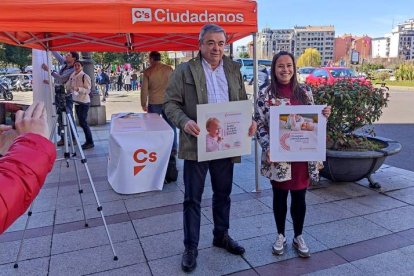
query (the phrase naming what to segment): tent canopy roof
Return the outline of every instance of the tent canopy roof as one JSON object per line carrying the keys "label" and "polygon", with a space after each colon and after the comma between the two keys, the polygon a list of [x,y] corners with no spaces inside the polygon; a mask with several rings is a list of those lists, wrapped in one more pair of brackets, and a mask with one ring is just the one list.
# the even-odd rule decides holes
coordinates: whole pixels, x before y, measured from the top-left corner
{"label": "tent canopy roof", "polygon": [[173,50],[196,50],[198,46],[198,35],[202,26],[209,23],[219,24],[227,31],[229,43],[251,34],[257,31],[257,1],[243,0],[215,0],[200,0],[192,2],[185,0],[164,0],[158,1],[146,0],[3,0],[0,3],[0,42],[38,49],[42,49],[66,51],[130,51]]}

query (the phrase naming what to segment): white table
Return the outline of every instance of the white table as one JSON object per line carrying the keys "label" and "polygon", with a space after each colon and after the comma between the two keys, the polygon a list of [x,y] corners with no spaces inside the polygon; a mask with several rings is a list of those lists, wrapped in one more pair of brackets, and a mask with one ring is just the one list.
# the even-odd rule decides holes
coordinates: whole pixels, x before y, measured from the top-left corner
{"label": "white table", "polygon": [[165,175],[172,146],[173,140],[173,131],[169,125],[158,114],[138,113],[120,113],[112,115],[109,142],[108,180],[113,189],[118,193],[125,194],[130,194],[158,190],[162,190]]}

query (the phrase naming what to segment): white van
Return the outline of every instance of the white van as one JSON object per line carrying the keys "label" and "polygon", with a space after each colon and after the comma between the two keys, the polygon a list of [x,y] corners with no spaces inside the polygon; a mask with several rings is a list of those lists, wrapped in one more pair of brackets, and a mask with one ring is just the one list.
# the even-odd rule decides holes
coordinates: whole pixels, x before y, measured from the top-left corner
{"label": "white van", "polygon": [[[253,59],[249,58],[238,58],[234,60],[239,63],[240,63],[241,67],[240,69],[242,76],[245,81],[250,81],[253,77]],[[262,65],[268,68],[268,72],[270,72],[270,69],[272,61],[270,60],[259,59],[258,62],[258,66]]]}

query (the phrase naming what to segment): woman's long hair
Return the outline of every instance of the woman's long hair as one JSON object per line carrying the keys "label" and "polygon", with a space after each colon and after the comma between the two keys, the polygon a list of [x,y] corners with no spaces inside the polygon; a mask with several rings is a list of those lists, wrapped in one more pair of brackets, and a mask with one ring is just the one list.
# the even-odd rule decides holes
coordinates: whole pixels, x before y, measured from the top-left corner
{"label": "woman's long hair", "polygon": [[280,84],[275,75],[276,65],[277,60],[282,56],[286,55],[291,57],[293,64],[293,75],[290,81],[291,86],[293,91],[293,95],[296,100],[303,104],[309,104],[309,100],[304,90],[300,86],[297,79],[297,73],[295,60],[294,55],[286,51],[281,51],[274,55],[271,66],[271,82],[266,91],[271,93],[275,98],[280,98],[280,94],[278,88]]}

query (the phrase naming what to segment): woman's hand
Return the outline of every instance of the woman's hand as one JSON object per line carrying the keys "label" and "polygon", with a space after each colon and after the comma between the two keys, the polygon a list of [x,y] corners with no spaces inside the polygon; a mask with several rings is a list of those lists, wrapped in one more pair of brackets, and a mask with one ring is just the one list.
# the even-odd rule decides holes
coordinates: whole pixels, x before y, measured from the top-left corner
{"label": "woman's hand", "polygon": [[271,105],[276,106],[280,106],[282,102],[281,101],[280,99],[276,98],[277,99],[273,99],[269,102],[271,102]]}
{"label": "woman's hand", "polygon": [[257,124],[253,119],[251,125],[249,128],[248,134],[250,138],[251,137],[256,133],[257,128]]}
{"label": "woman's hand", "polygon": [[269,148],[266,152],[266,162],[270,164],[271,163],[272,163],[270,159],[270,150]]}
{"label": "woman's hand", "polygon": [[327,118],[329,118],[329,117],[331,113],[331,106],[327,106],[322,110],[322,114]]}

